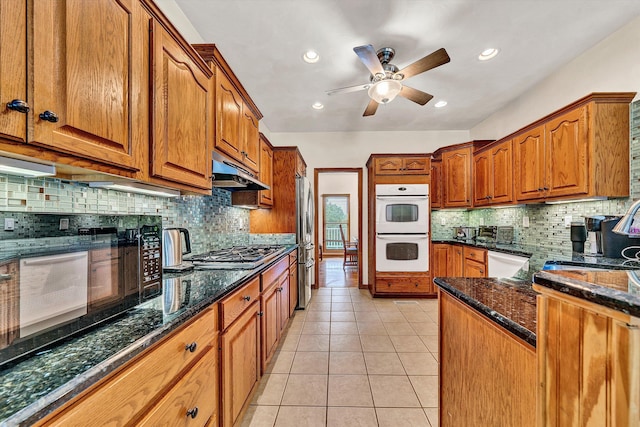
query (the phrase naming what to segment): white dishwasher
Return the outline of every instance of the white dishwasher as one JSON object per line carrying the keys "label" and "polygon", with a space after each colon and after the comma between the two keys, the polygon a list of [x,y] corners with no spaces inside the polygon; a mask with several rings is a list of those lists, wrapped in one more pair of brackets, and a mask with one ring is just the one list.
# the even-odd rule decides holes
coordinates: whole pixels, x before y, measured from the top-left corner
{"label": "white dishwasher", "polygon": [[507,278],[515,276],[517,272],[523,268],[523,267],[528,270],[529,266],[528,265],[529,258],[522,256],[515,255],[492,251],[488,251],[488,277],[502,277]]}

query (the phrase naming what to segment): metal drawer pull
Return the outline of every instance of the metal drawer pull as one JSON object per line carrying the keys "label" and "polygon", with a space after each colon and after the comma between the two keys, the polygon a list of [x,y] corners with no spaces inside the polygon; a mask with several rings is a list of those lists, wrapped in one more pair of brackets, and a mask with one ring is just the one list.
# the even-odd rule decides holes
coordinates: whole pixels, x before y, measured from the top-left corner
{"label": "metal drawer pull", "polygon": [[187,350],[192,353],[195,352],[195,351],[197,347],[197,342],[192,342],[191,344],[187,344],[185,347],[185,350]]}
{"label": "metal drawer pull", "polygon": [[27,113],[31,110],[30,109],[29,105],[24,101],[19,99],[15,99],[7,103],[7,107],[9,110],[16,111],[20,113]]}
{"label": "metal drawer pull", "polygon": [[251,297],[251,296],[248,295],[241,298],[246,301],[250,301]]}
{"label": "metal drawer pull", "polygon": [[193,407],[195,408],[190,409],[186,412],[186,416],[191,418],[194,419],[197,417],[198,413],[198,407]]}
{"label": "metal drawer pull", "polygon": [[257,313],[258,318],[259,317],[262,317],[264,314],[265,313],[261,311]]}
{"label": "metal drawer pull", "polygon": [[282,292],[283,291],[283,287],[279,287],[278,289],[277,287],[277,291]]}
{"label": "metal drawer pull", "polygon": [[12,277],[12,275],[10,274],[0,274],[0,281],[6,281],[11,279]]}
{"label": "metal drawer pull", "polygon": [[53,112],[48,110],[47,110],[45,111],[39,115],[39,118],[44,121],[49,121],[47,122],[55,123],[59,121],[58,115]]}

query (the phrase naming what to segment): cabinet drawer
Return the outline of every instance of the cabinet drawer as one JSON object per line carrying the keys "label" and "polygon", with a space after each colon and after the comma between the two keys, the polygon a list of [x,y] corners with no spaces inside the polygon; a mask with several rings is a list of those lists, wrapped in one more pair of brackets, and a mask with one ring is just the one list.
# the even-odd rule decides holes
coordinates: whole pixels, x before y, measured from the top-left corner
{"label": "cabinet drawer", "polygon": [[430,277],[426,276],[421,277],[401,276],[376,276],[376,292],[385,293],[433,293],[433,285],[431,284]]}
{"label": "cabinet drawer", "polygon": [[289,253],[289,265],[292,265],[297,263],[297,258],[298,258],[297,254],[297,250],[292,251],[294,252]]}
{"label": "cabinet drawer", "polygon": [[472,259],[482,263],[485,263],[486,255],[487,251],[483,249],[479,249],[466,246],[463,247],[464,258],[467,259]]}
{"label": "cabinet drawer", "polygon": [[276,264],[271,267],[267,270],[261,275],[262,279],[262,283],[261,290],[267,289],[271,284],[275,283],[282,274],[288,269],[289,265],[288,257],[285,257]]}
{"label": "cabinet drawer", "polygon": [[152,408],[150,413],[140,422],[139,426],[205,426],[207,422],[216,411],[218,399],[218,375],[217,360],[218,354],[216,342],[211,342],[212,349],[205,354],[156,405]]}
{"label": "cabinet drawer", "polygon": [[224,299],[220,304],[221,316],[222,322],[221,329],[224,330],[232,324],[244,311],[248,307],[255,301],[259,300],[260,292],[260,278],[256,277],[243,287]]}
{"label": "cabinet drawer", "polygon": [[[214,305],[186,327],[170,336],[154,349],[91,392],[68,409],[64,409],[46,425],[82,426],[95,425],[125,425],[138,416],[146,408],[157,399],[158,395],[189,365],[203,354],[211,344],[213,338],[217,336],[217,306]],[[194,343],[193,352],[186,347]]]}
{"label": "cabinet drawer", "polygon": [[109,248],[94,249],[90,251],[91,262],[103,261],[108,260],[119,257],[119,252],[118,247],[107,247]]}

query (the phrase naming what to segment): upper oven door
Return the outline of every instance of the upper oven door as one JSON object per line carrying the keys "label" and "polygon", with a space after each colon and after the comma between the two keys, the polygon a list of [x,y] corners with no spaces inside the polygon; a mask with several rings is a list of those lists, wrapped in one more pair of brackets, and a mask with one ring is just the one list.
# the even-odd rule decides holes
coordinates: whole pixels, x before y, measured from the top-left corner
{"label": "upper oven door", "polygon": [[427,233],[429,230],[429,209],[428,184],[408,184],[402,185],[378,184],[376,187],[376,233]]}
{"label": "upper oven door", "polygon": [[376,271],[383,272],[425,272],[429,271],[429,234],[416,234],[410,235],[376,234]]}

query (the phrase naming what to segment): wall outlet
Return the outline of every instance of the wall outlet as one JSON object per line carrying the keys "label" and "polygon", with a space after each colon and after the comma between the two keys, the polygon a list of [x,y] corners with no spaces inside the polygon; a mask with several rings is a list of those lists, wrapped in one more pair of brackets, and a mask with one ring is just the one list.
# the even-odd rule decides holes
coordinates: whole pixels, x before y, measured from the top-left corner
{"label": "wall outlet", "polygon": [[446,224],[446,218],[442,217],[440,220],[440,224],[441,226],[445,226]]}
{"label": "wall outlet", "polygon": [[529,218],[528,216],[524,216],[523,218],[523,222],[522,224],[523,228],[528,228],[529,226]]}
{"label": "wall outlet", "polygon": [[479,218],[479,225],[482,226],[484,225],[484,218],[480,217],[482,218]]}
{"label": "wall outlet", "polygon": [[572,220],[572,216],[570,215],[568,215],[564,217],[564,222],[565,228],[569,228],[571,226]]}
{"label": "wall outlet", "polygon": [[5,218],[4,221],[4,231],[14,231],[15,229],[15,219],[13,218]]}
{"label": "wall outlet", "polygon": [[69,228],[69,219],[67,218],[61,218],[59,222],[59,230],[68,230]]}

